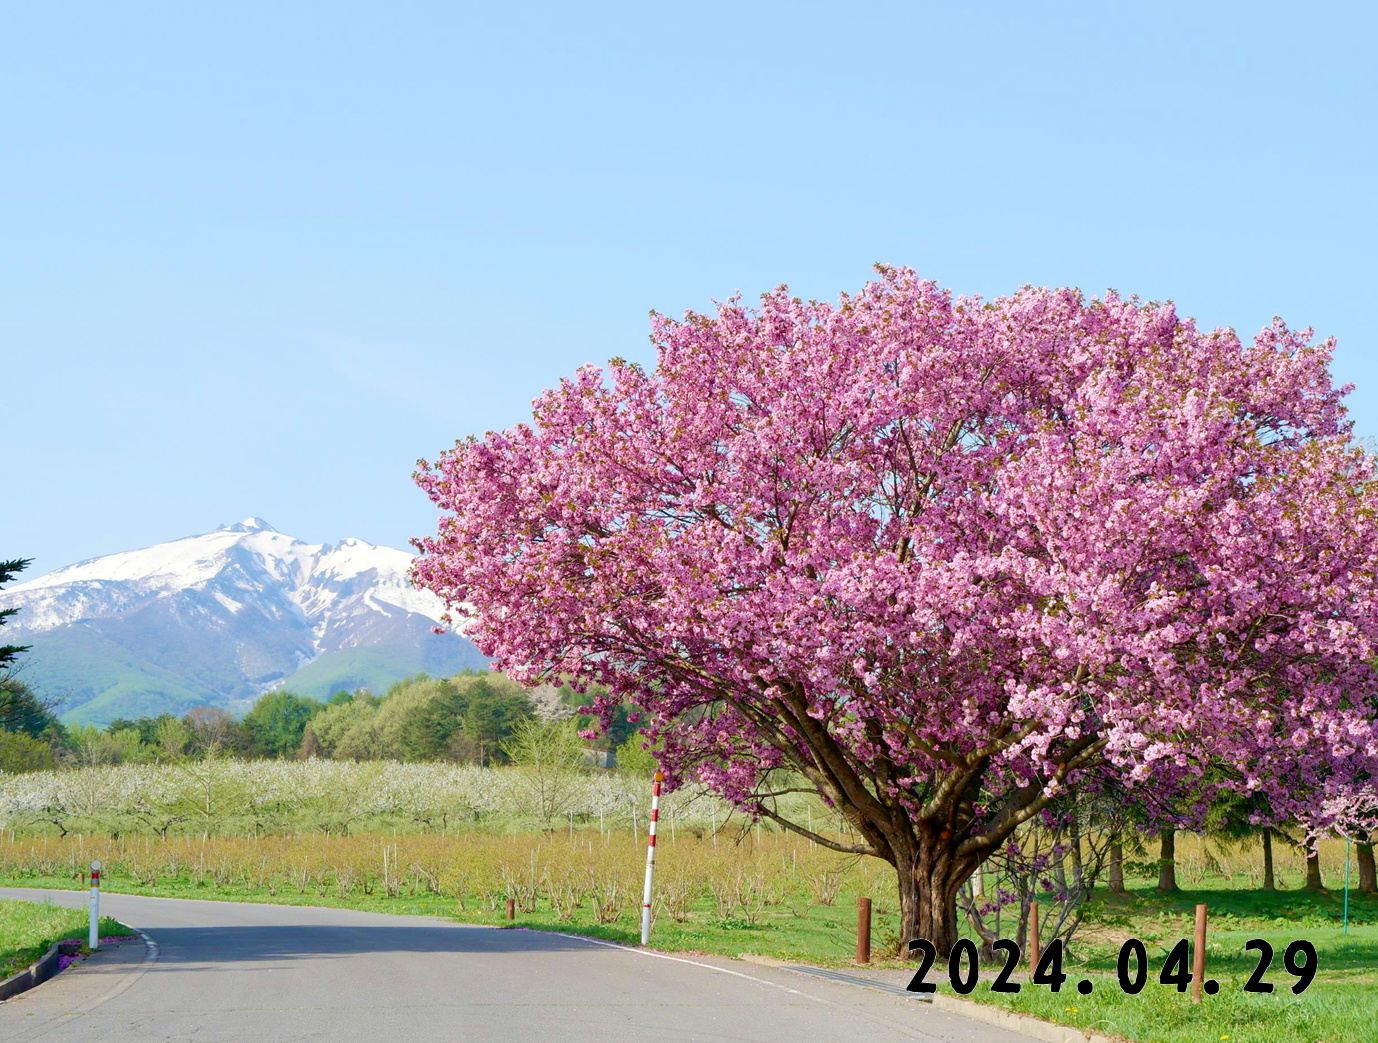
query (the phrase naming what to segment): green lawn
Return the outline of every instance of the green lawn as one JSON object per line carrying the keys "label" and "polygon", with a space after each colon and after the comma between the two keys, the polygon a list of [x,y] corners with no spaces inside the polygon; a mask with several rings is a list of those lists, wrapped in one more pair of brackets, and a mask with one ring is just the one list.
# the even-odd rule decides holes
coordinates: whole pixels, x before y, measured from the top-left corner
{"label": "green lawn", "polygon": [[[90,918],[86,910],[65,908],[24,901],[0,900],[0,980],[7,978],[41,957],[54,942],[69,938],[86,938]],[[102,937],[133,934],[130,929],[106,917],[101,918],[100,933]]]}
{"label": "green lawn", "polygon": [[1245,978],[1231,979],[1219,974],[1223,989],[1216,997],[1205,997],[1202,1006],[1193,1006],[1188,996],[1154,982],[1137,996],[1127,996],[1107,987],[1112,980],[1098,979],[1096,993],[1082,997],[1068,984],[1058,996],[1041,988],[1031,993],[1027,987],[1017,997],[993,997],[983,985],[969,998],[1053,1021],[1145,1043],[1194,1043],[1227,1039],[1231,1043],[1373,1043],[1378,1030],[1378,1000],[1374,986],[1317,981],[1304,995],[1295,998],[1289,991],[1269,996],[1244,994],[1239,988]]}
{"label": "green lawn", "polygon": [[[1024,982],[1019,994],[991,994],[984,982],[970,998],[1058,1022],[1146,1043],[1195,1043],[1206,1040],[1231,1043],[1371,1043],[1378,1038],[1378,899],[1351,895],[1351,922],[1347,936],[1340,926],[1342,895],[1285,891],[1269,893],[1224,889],[1187,892],[1165,899],[1146,890],[1127,898],[1100,897],[1091,915],[1094,921],[1064,969],[1069,978],[1057,995]],[[1194,1007],[1189,996],[1157,982],[1158,973],[1175,941],[1192,935],[1195,903],[1208,905],[1207,977],[1220,981],[1220,991]],[[1151,968],[1147,986],[1136,997],[1120,993],[1115,972],[1120,943],[1131,935],[1145,941]],[[1297,979],[1284,968],[1283,955],[1289,943],[1300,938],[1312,942],[1318,954],[1316,979],[1298,996],[1290,990]],[[1248,994],[1241,989],[1258,964],[1257,952],[1244,952],[1245,942],[1260,937],[1275,947],[1273,962],[1263,978],[1275,986],[1272,994]],[[1075,988],[1082,977],[1094,982],[1093,994],[1084,997]]]}

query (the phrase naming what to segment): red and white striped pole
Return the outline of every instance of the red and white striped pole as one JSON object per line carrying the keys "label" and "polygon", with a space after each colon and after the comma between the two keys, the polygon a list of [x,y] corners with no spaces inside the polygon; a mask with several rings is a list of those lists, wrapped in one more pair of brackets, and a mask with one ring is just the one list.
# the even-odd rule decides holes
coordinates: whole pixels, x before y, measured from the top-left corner
{"label": "red and white striped pole", "polygon": [[652,886],[654,869],[659,800],[663,778],[663,772],[657,769],[654,774],[651,809],[649,827],[648,850],[643,896],[641,931],[641,943],[644,947],[649,942],[652,908]]}
{"label": "red and white striped pole", "polygon": [[90,879],[90,911],[88,941],[88,946],[92,951],[99,948],[99,909],[101,860],[97,859],[91,862]]}

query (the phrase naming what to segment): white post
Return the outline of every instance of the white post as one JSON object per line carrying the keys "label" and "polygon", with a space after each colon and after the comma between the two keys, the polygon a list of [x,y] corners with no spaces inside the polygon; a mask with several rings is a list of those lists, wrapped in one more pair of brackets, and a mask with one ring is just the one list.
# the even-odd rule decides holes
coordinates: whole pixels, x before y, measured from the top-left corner
{"label": "white post", "polygon": [[652,908],[652,886],[654,869],[659,800],[663,778],[663,774],[658,768],[654,775],[649,830],[647,860],[643,896],[641,931],[641,943],[644,947],[649,942]]}
{"label": "white post", "polygon": [[90,949],[95,950],[99,948],[99,901],[100,873],[103,863],[98,859],[91,862],[90,918],[89,922],[88,945]]}

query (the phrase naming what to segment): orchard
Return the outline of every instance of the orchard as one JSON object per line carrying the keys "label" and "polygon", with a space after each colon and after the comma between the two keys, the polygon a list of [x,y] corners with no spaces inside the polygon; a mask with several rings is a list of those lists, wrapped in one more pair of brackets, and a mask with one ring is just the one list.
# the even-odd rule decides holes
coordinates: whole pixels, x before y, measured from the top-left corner
{"label": "orchard", "polygon": [[[896,869],[903,937],[931,939],[943,953],[957,940],[957,891],[981,863],[1070,791],[1112,790],[1164,825],[1225,790],[1248,798],[1256,821],[1314,818],[1325,808],[1352,807],[1378,756],[1374,722],[1378,487],[1371,458],[1356,446],[1328,368],[1333,347],[1276,320],[1246,344],[1227,328],[1204,332],[1169,305],[1030,288],[992,302],[955,296],[905,269],[879,267],[879,279],[832,304],[796,300],[782,286],[750,311],[732,297],[711,315],[651,316],[658,361],[653,373],[622,361],[582,369],[536,401],[532,422],[462,443],[419,469],[416,480],[443,513],[436,534],[419,540],[412,581],[446,599],[454,621],[500,669],[527,684],[560,677],[607,686],[595,707],[606,718],[619,702],[637,709],[671,785],[697,781],[743,809],[828,847],[879,857]],[[848,819],[856,841],[822,835],[788,814],[781,793],[814,792]]]}

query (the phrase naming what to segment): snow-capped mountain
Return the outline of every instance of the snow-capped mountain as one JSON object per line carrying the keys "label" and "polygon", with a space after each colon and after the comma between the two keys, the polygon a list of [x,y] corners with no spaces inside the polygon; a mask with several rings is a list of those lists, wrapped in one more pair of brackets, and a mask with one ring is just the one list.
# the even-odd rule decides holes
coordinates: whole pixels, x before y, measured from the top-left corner
{"label": "snow-capped mountain", "polygon": [[440,675],[487,663],[471,645],[456,635],[431,633],[443,610],[441,600],[406,583],[411,554],[350,538],[335,544],[309,544],[278,531],[257,517],[204,534],[75,564],[0,591],[0,607],[21,609],[4,628],[6,642],[29,644],[27,679],[47,695],[63,698],[63,718],[93,722],[208,704],[240,709],[261,692],[284,684],[304,694],[326,694],[339,688],[382,685],[421,670]]}

